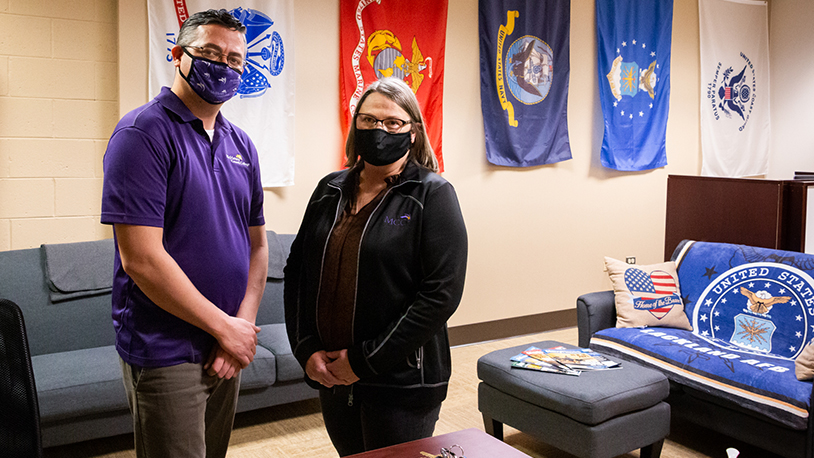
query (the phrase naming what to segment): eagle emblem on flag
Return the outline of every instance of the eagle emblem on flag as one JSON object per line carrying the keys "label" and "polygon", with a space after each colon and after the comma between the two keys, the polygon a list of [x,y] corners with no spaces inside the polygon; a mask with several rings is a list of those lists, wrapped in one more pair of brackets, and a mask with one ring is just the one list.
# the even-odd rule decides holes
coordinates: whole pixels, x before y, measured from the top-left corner
{"label": "eagle emblem on flag", "polygon": [[515,40],[509,48],[506,54],[506,67],[509,71],[507,85],[514,97],[519,101],[525,104],[535,104],[545,99],[552,85],[553,73],[553,51],[547,43],[539,38],[528,35]]}
{"label": "eagle emblem on flag", "polygon": [[[423,56],[419,48],[416,38],[413,37],[411,49],[412,56],[410,60],[405,56],[399,39],[389,30],[375,30],[367,39],[367,60],[375,71],[378,78],[395,77],[404,80],[409,83],[413,92],[417,92],[424,78],[422,71],[427,70],[428,76],[432,78],[432,58]],[[406,81],[409,76],[410,82]]]}
{"label": "eagle emblem on flag", "polygon": [[718,90],[720,102],[718,106],[727,117],[732,117],[730,111],[735,113],[745,120],[744,110],[751,97],[751,90],[748,84],[745,83],[744,77],[746,70],[746,65],[743,70],[735,76],[729,77],[733,71],[732,66],[724,71],[722,84]]}
{"label": "eagle emblem on flag", "polygon": [[743,70],[734,75],[736,67],[730,66],[726,67],[723,63],[719,62],[716,69],[713,80],[708,84],[707,97],[712,104],[712,113],[715,120],[720,120],[722,115],[729,119],[733,119],[739,123],[738,131],[743,131],[748,122],[756,101],[756,89],[757,79],[754,67],[749,58],[744,53],[740,53],[740,57],[744,60]]}
{"label": "eagle emblem on flag", "polygon": [[[640,92],[646,93],[650,101],[655,99],[657,85],[659,81],[659,66],[656,59],[656,52],[648,49],[646,43],[641,43],[634,39],[629,42],[623,41],[617,49],[617,55],[611,63],[610,69],[606,76],[611,94],[615,100],[612,105],[619,110],[621,116],[626,116],[632,120],[634,113],[639,110],[638,116],[643,117],[645,113],[653,108],[653,102],[639,102],[634,105],[628,104],[619,105],[625,95],[635,99]],[[646,67],[642,66],[636,61],[625,62],[622,55],[623,51],[645,62]],[[651,60],[650,64],[646,64],[646,60]]]}

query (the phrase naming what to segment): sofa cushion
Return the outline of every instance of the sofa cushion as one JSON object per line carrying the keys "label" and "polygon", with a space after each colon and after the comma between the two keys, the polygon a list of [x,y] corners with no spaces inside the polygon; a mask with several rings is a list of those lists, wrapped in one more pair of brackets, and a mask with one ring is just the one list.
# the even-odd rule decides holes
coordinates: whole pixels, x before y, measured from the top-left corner
{"label": "sofa cushion", "polygon": [[277,379],[276,357],[271,351],[257,344],[254,360],[246,368],[242,370],[240,386],[240,390],[248,390],[267,387],[275,383]]}
{"label": "sofa cushion", "polygon": [[594,334],[589,347],[608,355],[612,358],[638,362],[662,370],[669,379],[676,382],[736,403],[742,407],[773,419],[793,429],[802,430],[806,429],[812,387],[811,382],[797,381],[793,360],[746,350],[727,341],[695,334],[689,331],[672,328],[608,328]]}
{"label": "sofa cushion", "polygon": [[605,256],[605,263],[614,291],[617,319],[617,327],[636,327],[649,326],[672,327],[690,330],[692,329],[685,313],[674,262],[669,262],[651,265],[633,265]]}
{"label": "sofa cushion", "polygon": [[287,259],[288,254],[284,248],[278,236],[274,231],[268,230],[267,233],[267,239],[269,255],[268,256],[268,262],[267,279],[283,279],[284,275],[284,269]]}
{"label": "sofa cushion", "polygon": [[814,343],[810,342],[795,360],[795,373],[798,380],[812,380],[814,377]]}
{"label": "sofa cushion", "polygon": [[275,355],[276,359],[277,380],[283,382],[299,380],[303,379],[304,373],[299,363],[294,356],[288,340],[285,324],[280,323],[276,324],[261,325],[261,330],[258,336],[258,347],[261,346],[270,351]]}
{"label": "sofa cushion", "polygon": [[[42,355],[31,357],[37,389],[41,421],[45,424],[55,421],[129,409],[123,383],[119,357],[114,346],[94,348]],[[249,389],[269,386],[274,383],[276,370],[274,354],[259,345],[254,360],[243,372],[241,382],[241,389]]]}
{"label": "sofa cushion", "polygon": [[113,345],[103,347],[32,356],[32,363],[38,395],[40,414],[43,423],[107,412],[120,411],[129,409],[123,383],[119,357]]}

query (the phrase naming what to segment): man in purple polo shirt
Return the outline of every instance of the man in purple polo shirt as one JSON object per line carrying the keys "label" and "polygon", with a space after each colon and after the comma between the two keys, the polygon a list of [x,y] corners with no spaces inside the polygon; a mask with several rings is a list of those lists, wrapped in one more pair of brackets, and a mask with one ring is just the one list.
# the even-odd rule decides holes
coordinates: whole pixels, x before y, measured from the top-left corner
{"label": "man in purple polo shirt", "polygon": [[176,72],[171,89],[165,87],[154,100],[122,117],[111,138],[104,159],[102,222],[114,226],[116,250],[112,306],[117,349],[121,359],[124,382],[134,420],[136,453],[140,457],[224,457],[229,442],[237,398],[240,371],[253,360],[259,328],[254,324],[266,281],[268,252],[263,212],[263,195],[257,153],[249,137],[220,114],[221,105],[238,91],[246,51],[245,26],[223,9],[193,14],[181,27],[176,45],[171,51]]}

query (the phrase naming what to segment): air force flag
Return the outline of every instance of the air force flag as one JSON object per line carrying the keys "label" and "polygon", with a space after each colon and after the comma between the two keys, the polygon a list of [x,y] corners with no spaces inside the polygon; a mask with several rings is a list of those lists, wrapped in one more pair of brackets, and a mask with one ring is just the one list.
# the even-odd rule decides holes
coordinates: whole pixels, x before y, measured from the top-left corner
{"label": "air force flag", "polygon": [[600,96],[604,120],[604,136],[601,151],[601,162],[603,166],[622,171],[636,171],[653,169],[667,165],[666,154],[666,131],[669,107],[670,85],[670,62],[673,0],[650,1],[628,0],[596,0],[597,41]]}
{"label": "air force flag", "polygon": [[258,151],[263,187],[272,187],[294,185],[294,96],[293,33],[293,0],[148,0],[150,63],[149,92],[156,95],[162,86],[172,86],[174,69],[170,52],[175,43],[180,26],[192,13],[210,9],[226,9],[246,26],[247,51],[246,56],[247,64],[236,96],[224,104],[221,111],[226,118],[242,129],[250,136]]}
{"label": "air force flag", "polygon": [[567,103],[569,76],[570,0],[543,0],[532,2],[517,0],[479,0],[481,95],[487,158],[493,164],[505,166],[526,167],[553,163],[571,159],[571,154],[567,124]]}

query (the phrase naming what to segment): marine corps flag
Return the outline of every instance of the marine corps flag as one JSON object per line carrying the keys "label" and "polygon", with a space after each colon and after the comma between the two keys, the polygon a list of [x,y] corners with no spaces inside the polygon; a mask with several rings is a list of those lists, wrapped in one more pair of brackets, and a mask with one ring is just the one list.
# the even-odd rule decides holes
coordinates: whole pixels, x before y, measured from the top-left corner
{"label": "marine corps flag", "polygon": [[347,133],[349,125],[363,91],[370,83],[384,77],[395,77],[403,79],[412,89],[416,95],[424,116],[429,139],[437,157],[441,171],[443,171],[442,144],[444,57],[448,0],[340,0],[340,83],[341,115],[343,134]]}
{"label": "marine corps flag", "polygon": [[700,113],[702,157],[702,175],[732,177],[763,175],[767,173],[770,135],[768,13],[767,2],[746,0],[731,1],[721,0],[699,0],[700,39],[701,105]]}
{"label": "marine corps flag", "polygon": [[567,104],[569,81],[570,0],[543,0],[532,2],[521,0],[479,0],[481,92],[487,160],[495,165],[523,167],[547,164],[572,159],[567,124]]}
{"label": "marine corps flag", "polygon": [[667,165],[666,152],[666,131],[669,108],[670,86],[670,64],[673,0],[650,1],[632,0],[596,0],[597,45],[600,97],[604,120],[604,135],[600,157],[603,166],[622,171],[638,171],[658,168]]}

